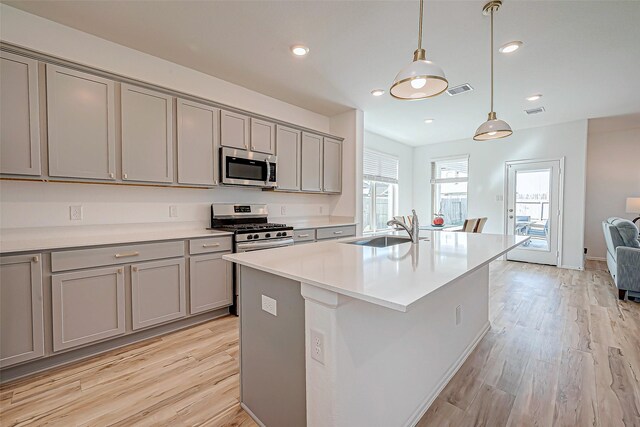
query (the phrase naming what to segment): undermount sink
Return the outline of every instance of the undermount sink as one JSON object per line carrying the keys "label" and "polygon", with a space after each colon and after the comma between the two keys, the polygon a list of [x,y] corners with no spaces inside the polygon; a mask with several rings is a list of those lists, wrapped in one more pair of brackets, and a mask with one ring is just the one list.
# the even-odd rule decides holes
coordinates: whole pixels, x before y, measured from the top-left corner
{"label": "undermount sink", "polygon": [[380,237],[368,238],[349,242],[345,242],[345,243],[363,246],[378,247],[386,247],[400,244],[404,243],[411,242],[411,238],[406,237],[382,236]]}

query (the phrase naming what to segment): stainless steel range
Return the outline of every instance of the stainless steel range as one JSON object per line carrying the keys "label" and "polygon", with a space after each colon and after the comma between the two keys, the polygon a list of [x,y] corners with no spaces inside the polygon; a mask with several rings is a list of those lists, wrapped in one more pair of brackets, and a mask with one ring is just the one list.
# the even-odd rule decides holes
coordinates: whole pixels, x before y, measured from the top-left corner
{"label": "stainless steel range", "polygon": [[[245,252],[275,248],[293,245],[293,227],[282,224],[268,222],[268,213],[267,206],[263,204],[216,204],[211,206],[211,229],[233,232],[234,252]],[[237,315],[237,298],[239,293],[238,284],[238,268],[234,268],[234,305],[232,309]]]}

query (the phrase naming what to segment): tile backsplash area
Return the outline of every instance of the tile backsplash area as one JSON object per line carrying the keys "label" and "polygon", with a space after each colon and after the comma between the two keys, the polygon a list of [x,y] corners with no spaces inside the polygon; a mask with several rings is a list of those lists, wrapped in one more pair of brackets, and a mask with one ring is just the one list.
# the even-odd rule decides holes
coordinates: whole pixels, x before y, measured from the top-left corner
{"label": "tile backsplash area", "polygon": [[271,218],[307,217],[328,216],[335,196],[265,192],[255,189],[234,188],[196,189],[87,184],[2,181],[0,185],[0,229],[99,225],[116,224],[180,223],[184,222],[208,224],[210,217],[210,205],[217,202],[226,203],[267,203]]}

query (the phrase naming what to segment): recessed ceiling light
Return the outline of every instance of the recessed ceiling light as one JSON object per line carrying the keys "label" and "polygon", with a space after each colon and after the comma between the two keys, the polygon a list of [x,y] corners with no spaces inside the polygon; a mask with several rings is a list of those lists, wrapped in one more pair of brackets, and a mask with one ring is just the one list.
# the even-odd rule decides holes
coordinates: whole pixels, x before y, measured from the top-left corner
{"label": "recessed ceiling light", "polygon": [[309,51],[309,48],[305,46],[301,45],[295,45],[290,47],[291,52],[296,56],[300,56],[301,57],[307,55]]}
{"label": "recessed ceiling light", "polygon": [[503,45],[499,48],[499,52],[501,53],[505,53],[505,54],[514,52],[520,48],[523,44],[523,42],[521,41],[513,41]]}
{"label": "recessed ceiling light", "polygon": [[372,95],[378,97],[384,94],[385,92],[384,90],[380,89],[375,89],[371,91],[371,93]]}
{"label": "recessed ceiling light", "polygon": [[534,101],[539,100],[542,96],[542,94],[535,94],[526,98],[527,101]]}
{"label": "recessed ceiling light", "polygon": [[432,118],[428,118],[423,121],[427,124],[433,123],[432,122],[435,120]]}

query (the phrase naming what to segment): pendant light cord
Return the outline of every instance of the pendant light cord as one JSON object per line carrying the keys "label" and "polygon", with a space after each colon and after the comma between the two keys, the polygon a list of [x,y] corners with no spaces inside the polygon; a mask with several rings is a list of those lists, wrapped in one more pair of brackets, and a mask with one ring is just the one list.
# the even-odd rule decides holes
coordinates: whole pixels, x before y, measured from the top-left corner
{"label": "pendant light cord", "polygon": [[494,31],[493,27],[494,23],[493,19],[494,17],[494,6],[491,9],[491,41],[490,45],[491,53],[490,58],[491,56],[491,106],[490,111],[493,112],[494,98],[494,60]]}
{"label": "pendant light cord", "polygon": [[422,39],[423,19],[423,1],[425,0],[420,0],[419,30],[418,45],[418,50],[422,49]]}

